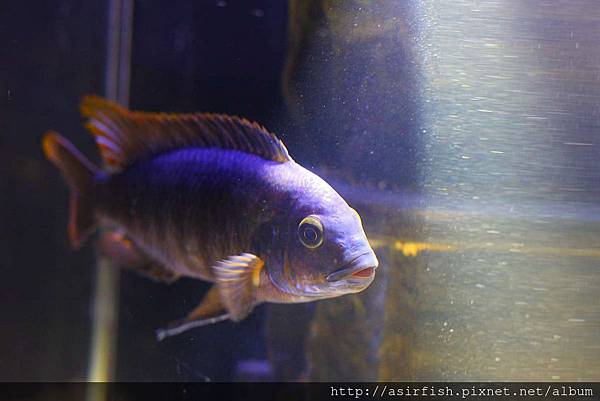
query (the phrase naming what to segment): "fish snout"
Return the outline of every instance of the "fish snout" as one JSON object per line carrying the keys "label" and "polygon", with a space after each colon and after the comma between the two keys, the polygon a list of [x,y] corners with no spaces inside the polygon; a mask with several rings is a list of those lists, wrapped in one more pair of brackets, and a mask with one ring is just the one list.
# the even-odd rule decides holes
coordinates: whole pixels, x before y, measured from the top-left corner
{"label": "fish snout", "polygon": [[337,282],[343,280],[348,280],[360,282],[369,281],[373,279],[379,263],[373,251],[369,251],[356,257],[342,267],[329,274],[325,279],[329,282]]}

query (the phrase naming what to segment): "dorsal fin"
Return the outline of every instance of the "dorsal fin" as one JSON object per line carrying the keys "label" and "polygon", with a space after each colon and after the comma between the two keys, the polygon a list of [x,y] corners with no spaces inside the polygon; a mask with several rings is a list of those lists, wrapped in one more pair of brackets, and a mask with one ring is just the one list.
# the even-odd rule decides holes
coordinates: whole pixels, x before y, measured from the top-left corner
{"label": "dorsal fin", "polygon": [[279,162],[285,162],[291,159],[283,143],[273,134],[257,123],[238,117],[212,113],[174,114],[131,111],[103,98],[95,96],[85,96],[81,104],[81,114],[90,119],[85,126],[94,136],[105,164],[111,169],[120,170],[142,157],[184,147],[212,147],[242,151],[256,155],[268,160]]}

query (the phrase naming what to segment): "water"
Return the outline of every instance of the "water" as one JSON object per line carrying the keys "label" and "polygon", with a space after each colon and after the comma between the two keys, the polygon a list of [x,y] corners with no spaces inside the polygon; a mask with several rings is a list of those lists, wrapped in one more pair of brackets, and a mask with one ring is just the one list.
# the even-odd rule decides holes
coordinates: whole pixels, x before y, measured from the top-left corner
{"label": "water", "polygon": [[[181,2],[167,9],[137,1],[133,21],[130,101],[132,108],[183,112],[203,110],[236,114],[260,121],[283,138],[295,160],[323,175],[360,213],[382,266],[373,285],[361,294],[311,304],[261,306],[241,324],[226,323],[191,331],[158,344],[154,337],[155,329],[191,310],[209,286],[187,279],[167,287],[124,272],[121,278],[115,378],[119,380],[239,380],[263,378],[329,380],[600,380],[600,235],[600,142],[600,77],[599,10],[594,1],[479,1],[356,2],[253,1],[243,5],[225,1]],[[5,104],[0,110],[2,234],[0,265],[4,271],[3,304],[8,306],[1,330],[3,353],[19,364],[0,367],[0,379],[85,379],[92,327],[94,247],[73,253],[65,241],[66,190],[39,153],[39,135],[49,127],[61,131],[91,156],[96,151],[81,127],[76,108],[81,95],[103,91],[106,25],[84,23],[104,12],[68,1],[52,1],[33,16],[14,4],[3,59],[8,61]],[[27,24],[34,24],[41,35],[28,35]]]}
{"label": "water", "polygon": [[[387,263],[387,271],[371,290],[385,292],[384,305],[368,301],[369,314],[381,315],[382,335],[372,337],[376,349],[371,354],[375,361],[331,374],[328,367],[345,363],[343,356],[321,357],[317,377],[351,379],[358,370],[364,379],[415,380],[597,380],[599,373],[598,327],[600,322],[597,264],[599,255],[598,192],[600,182],[598,124],[600,46],[596,44],[598,12],[591,2],[566,3],[477,1],[421,2],[406,7],[386,1],[385,12],[357,1],[325,11],[334,38],[327,44],[313,43],[314,50],[335,49],[341,57],[311,62],[314,73],[326,82],[306,103],[326,103],[334,94],[339,102],[329,110],[316,113],[320,131],[349,137],[339,144],[338,156],[352,146],[353,157],[348,163],[369,185],[339,183],[337,188],[369,215],[369,233]],[[313,341],[315,350],[335,346],[324,333]],[[345,116],[350,121],[340,128],[328,123],[330,114]],[[361,346],[360,341],[336,347],[344,356]],[[367,122],[379,131],[354,133],[352,129]],[[334,83],[327,80],[341,63],[344,67]],[[332,312],[316,324],[331,327]],[[362,91],[349,90],[347,82],[354,79]],[[342,307],[331,304],[321,308],[343,313]],[[364,335],[372,333],[361,326],[353,328]],[[375,35],[360,30],[381,27]],[[344,23],[351,15],[356,22],[351,26]],[[369,159],[375,150],[378,161]]]}
{"label": "water", "polygon": [[[431,209],[439,198],[446,199],[447,210],[460,210],[442,222],[426,217],[426,238],[458,244],[454,254],[432,256],[427,265],[427,294],[438,301],[424,302],[440,313],[429,326],[441,341],[426,376],[455,379],[510,380],[597,380],[599,372],[598,328],[600,313],[595,295],[598,288],[598,186],[600,180],[597,107],[600,96],[597,63],[600,59],[600,49],[593,39],[599,29],[590,21],[599,15],[591,3],[500,2],[496,1],[423,4],[420,15],[432,24],[423,31],[422,51],[428,60],[424,65],[428,162],[423,175]],[[435,297],[441,282],[444,295]],[[451,306],[439,307],[439,301]]]}

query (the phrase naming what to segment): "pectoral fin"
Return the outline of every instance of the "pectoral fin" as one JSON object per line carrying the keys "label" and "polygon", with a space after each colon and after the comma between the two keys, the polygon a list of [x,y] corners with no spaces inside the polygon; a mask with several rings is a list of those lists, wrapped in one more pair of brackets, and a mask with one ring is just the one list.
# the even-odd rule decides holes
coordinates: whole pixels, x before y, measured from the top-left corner
{"label": "pectoral fin", "polygon": [[260,283],[260,273],[264,265],[263,260],[252,254],[245,253],[240,255],[232,256],[215,264],[212,269],[214,274],[216,283],[203,298],[202,302],[183,319],[172,323],[167,328],[157,330],[156,334],[159,341],[165,338],[179,334],[192,328],[200,327],[227,320],[240,321],[250,313],[256,302],[256,289]]}
{"label": "pectoral fin", "polygon": [[256,290],[259,284],[261,270],[264,266],[263,260],[253,254],[243,253],[243,254],[230,257],[215,264],[212,269],[216,280],[216,284],[219,290],[221,300],[229,314],[231,320],[235,321],[239,321],[246,317],[254,307],[256,300]]}

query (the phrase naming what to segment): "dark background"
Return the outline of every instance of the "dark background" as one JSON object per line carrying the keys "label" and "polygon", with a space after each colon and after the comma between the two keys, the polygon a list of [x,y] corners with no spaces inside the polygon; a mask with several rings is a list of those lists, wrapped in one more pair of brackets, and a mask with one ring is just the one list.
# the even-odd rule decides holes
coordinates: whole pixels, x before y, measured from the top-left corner
{"label": "dark background", "polygon": [[5,380],[84,379],[90,330],[90,299],[94,262],[91,246],[75,254],[69,249],[66,233],[67,191],[56,171],[44,158],[40,146],[40,138],[45,131],[51,128],[62,132],[86,153],[91,154],[94,143],[84,134],[77,108],[78,101],[84,93],[100,93],[103,87],[105,52],[106,11],[101,2],[53,1],[35,3],[10,1],[0,6],[0,166],[0,268],[2,279],[0,283],[0,377]]}
{"label": "dark background", "polygon": [[[0,377],[4,380],[81,380],[85,378],[90,337],[92,280],[94,276],[94,247],[90,244],[74,253],[66,242],[67,190],[57,172],[43,157],[39,141],[45,130],[55,129],[73,141],[85,154],[97,160],[92,138],[83,130],[77,104],[85,93],[102,94],[104,83],[107,7],[103,2],[83,2],[67,0],[52,0],[34,3],[10,1],[0,4],[0,217]],[[260,121],[276,130],[275,115],[281,112],[283,102],[279,85],[286,44],[286,1],[236,1],[172,1],[167,6],[148,1],[135,1],[131,83],[131,106],[138,109],[169,111],[209,111],[236,114]],[[118,339],[118,357],[117,378],[125,380],[171,379],[202,380],[208,375],[212,380],[244,378],[235,361],[258,359],[259,372],[266,355],[261,328],[264,314],[261,307],[247,320],[238,324],[226,323],[157,343],[153,331],[167,322],[181,317],[198,303],[207,287],[203,283],[184,280],[170,286],[160,285],[126,272],[121,281],[120,335]]]}

